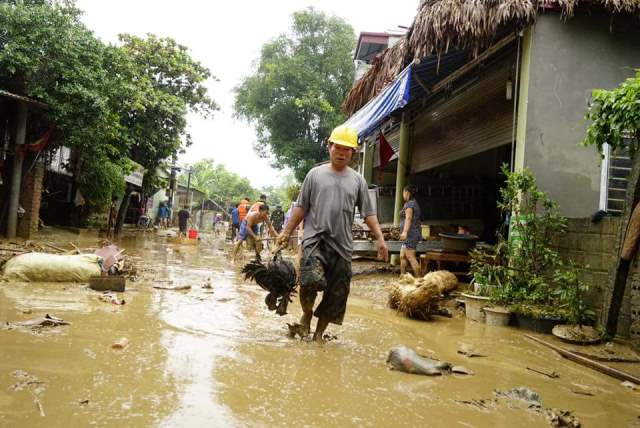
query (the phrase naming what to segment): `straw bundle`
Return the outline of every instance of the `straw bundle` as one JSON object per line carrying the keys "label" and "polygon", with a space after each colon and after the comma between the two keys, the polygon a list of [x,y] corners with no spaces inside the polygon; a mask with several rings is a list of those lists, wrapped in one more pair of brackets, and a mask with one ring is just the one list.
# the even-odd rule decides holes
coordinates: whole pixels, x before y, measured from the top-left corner
{"label": "straw bundle", "polygon": [[[404,294],[401,299],[397,308],[399,312],[410,318],[423,319],[429,319],[432,308],[436,303],[437,299],[440,295],[438,288],[434,283],[427,284],[423,283],[421,286],[413,287]],[[405,290],[407,290],[410,286],[406,286]]]}
{"label": "straw bundle", "polygon": [[445,270],[437,271],[427,273],[423,279],[425,284],[434,284],[438,289],[440,294],[447,293],[457,288],[458,283],[458,279],[454,274],[450,272]]}
{"label": "straw bundle", "polygon": [[388,304],[390,308],[397,310],[406,316],[418,319],[429,319],[429,315],[436,306],[442,293],[448,292],[456,288],[458,283],[457,278],[451,272],[445,271],[429,272],[424,278],[414,278],[411,274],[407,273],[401,276],[389,289]]}

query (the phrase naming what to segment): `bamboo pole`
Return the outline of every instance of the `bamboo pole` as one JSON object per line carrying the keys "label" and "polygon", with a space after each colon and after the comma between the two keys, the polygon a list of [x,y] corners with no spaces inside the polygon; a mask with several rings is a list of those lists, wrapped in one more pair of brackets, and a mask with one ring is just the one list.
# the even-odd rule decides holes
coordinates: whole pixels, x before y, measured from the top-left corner
{"label": "bamboo pole", "polygon": [[562,356],[574,362],[620,380],[627,381],[640,385],[640,378],[637,377],[631,374],[603,364],[586,357],[581,356],[538,338],[530,335],[525,335],[525,337],[545,346],[557,352]]}

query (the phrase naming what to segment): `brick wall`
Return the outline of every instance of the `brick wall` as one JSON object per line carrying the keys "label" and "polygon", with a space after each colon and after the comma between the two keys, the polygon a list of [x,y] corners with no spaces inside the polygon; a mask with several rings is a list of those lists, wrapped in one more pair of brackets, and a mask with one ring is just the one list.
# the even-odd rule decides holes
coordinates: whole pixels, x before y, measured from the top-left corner
{"label": "brick wall", "polygon": [[[32,239],[37,236],[39,221],[39,216],[43,178],[44,176],[44,165],[40,162],[36,162],[32,169],[25,175],[22,182],[20,200],[20,206],[26,211],[19,220],[17,234],[21,237],[27,239]],[[29,164],[25,163],[25,167]]]}
{"label": "brick wall", "polygon": [[554,241],[562,256],[570,259],[582,268],[581,274],[583,281],[591,286],[587,296],[587,300],[589,304],[597,309],[599,320],[602,316],[600,312],[609,296],[609,271],[614,265],[615,257],[617,253],[616,242],[621,221],[616,217],[605,217],[599,223],[595,224],[588,218],[576,218],[568,219],[568,228],[566,234]]}

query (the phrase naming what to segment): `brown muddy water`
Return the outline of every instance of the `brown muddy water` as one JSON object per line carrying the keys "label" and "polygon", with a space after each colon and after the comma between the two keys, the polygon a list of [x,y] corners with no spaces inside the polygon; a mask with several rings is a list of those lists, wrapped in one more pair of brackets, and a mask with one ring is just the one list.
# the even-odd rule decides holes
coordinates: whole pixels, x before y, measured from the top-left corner
{"label": "brown muddy water", "polygon": [[[236,269],[225,259],[221,241],[206,240],[197,247],[168,245],[164,238],[140,235],[119,241],[129,255],[140,257],[149,269],[140,281],[128,283],[123,307],[99,301],[96,293],[79,284],[30,284],[0,283],[0,323],[26,320],[49,313],[72,323],[36,332],[0,328],[0,427],[116,426],[141,427],[261,426],[357,427],[400,426],[450,427],[548,427],[545,417],[520,403],[492,401],[494,391],[526,386],[539,393],[544,407],[572,410],[585,427],[619,427],[640,424],[640,393],[624,388],[619,381],[581,367],[522,337],[522,332],[511,328],[488,327],[461,319],[437,319],[431,322],[409,321],[386,308],[384,286],[393,276],[367,276],[354,280],[345,323],[327,330],[338,338],[321,345],[286,338],[286,322],[295,322],[300,314],[297,302],[290,306],[290,315],[279,317],[264,308],[264,293],[256,284],[243,282]],[[476,373],[472,376],[455,375],[432,378],[391,371],[384,365],[389,348],[402,343],[425,354],[463,366]],[[186,291],[159,290],[151,287],[163,280],[193,287]],[[455,352],[461,344],[470,345],[488,357],[468,358]],[[527,367],[561,374],[556,380],[528,371]],[[130,343],[124,350],[114,350],[111,345],[124,336]],[[467,404],[473,400],[486,400],[484,405]],[[35,403],[37,397],[44,415]],[[80,245],[95,245],[95,240]],[[203,287],[209,281],[213,289]]]}

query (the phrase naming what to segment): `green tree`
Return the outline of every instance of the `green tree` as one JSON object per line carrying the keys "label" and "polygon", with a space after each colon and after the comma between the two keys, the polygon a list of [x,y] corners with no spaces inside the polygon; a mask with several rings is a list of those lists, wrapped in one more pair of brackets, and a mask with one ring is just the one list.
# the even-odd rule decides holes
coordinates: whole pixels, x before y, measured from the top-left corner
{"label": "green tree", "polygon": [[295,178],[293,174],[288,174],[282,178],[282,182],[274,186],[266,186],[261,189],[260,192],[268,196],[268,204],[274,207],[280,204],[284,210],[288,210],[292,200],[296,198],[300,188],[300,185]]}
{"label": "green tree", "polygon": [[340,106],[353,82],[354,74],[352,55],[356,40],[353,29],[344,20],[309,8],[293,14],[292,30],[263,45],[257,69],[236,88],[235,113],[255,127],[258,139],[253,147],[260,156],[272,158],[274,166],[278,168],[290,167],[295,173],[297,179],[302,180],[309,168],[328,157],[325,142],[333,128],[344,120]]}
{"label": "green tree", "polygon": [[595,145],[599,153],[603,153],[603,144],[609,143],[613,151],[619,148],[628,148],[632,158],[637,151],[640,143],[640,70],[637,70],[635,76],[626,80],[616,88],[611,90],[595,89],[592,93],[592,100],[584,117],[591,122],[588,128],[586,137],[583,143],[587,145]]}
{"label": "green tree", "polygon": [[[119,102],[122,107],[118,112],[122,131],[120,140],[126,143],[126,156],[145,167],[145,189],[151,189],[156,180],[156,169],[163,161],[176,153],[184,144],[189,145],[192,140],[186,130],[186,116],[189,111],[209,116],[218,108],[217,104],[207,96],[207,90],[204,84],[211,76],[209,70],[190,57],[187,48],[178,44],[171,38],[159,38],[150,34],[145,38],[124,34],[119,36],[122,44],[120,48],[124,61],[114,62],[115,68],[112,72],[120,77],[127,92],[120,94]],[[128,188],[118,214],[117,230],[121,229],[128,206],[129,196],[132,189]]]}
{"label": "green tree", "polygon": [[252,187],[248,179],[237,174],[227,170],[225,166],[221,164],[216,164],[213,159],[203,159],[184,169],[182,173],[179,175],[178,180],[181,184],[186,185],[188,180],[188,173],[184,171],[189,168],[191,169],[191,186],[203,191],[208,197],[220,205],[225,207],[229,204],[235,204],[245,197],[249,197],[255,199],[258,195],[258,191]]}
{"label": "green tree", "polygon": [[[82,192],[91,198],[90,205],[99,209],[112,197],[111,192],[121,193],[123,186],[102,186],[97,184],[113,183],[119,171],[128,172],[132,159],[146,168],[144,187],[148,189],[156,183],[155,168],[190,142],[186,129],[186,114],[191,111],[210,116],[218,107],[206,94],[205,81],[211,77],[210,71],[191,58],[186,48],[169,38],[121,36],[119,45],[106,45],[96,38],[80,21],[81,12],[72,1],[33,0],[28,1],[0,1],[0,80],[2,87],[44,101],[49,107],[40,119],[28,122],[41,127],[40,122],[55,124],[53,144],[62,144],[76,149],[79,154],[74,170],[79,171],[78,184]],[[128,204],[128,192],[121,207],[120,225]],[[32,138],[43,130],[30,128]]]}

